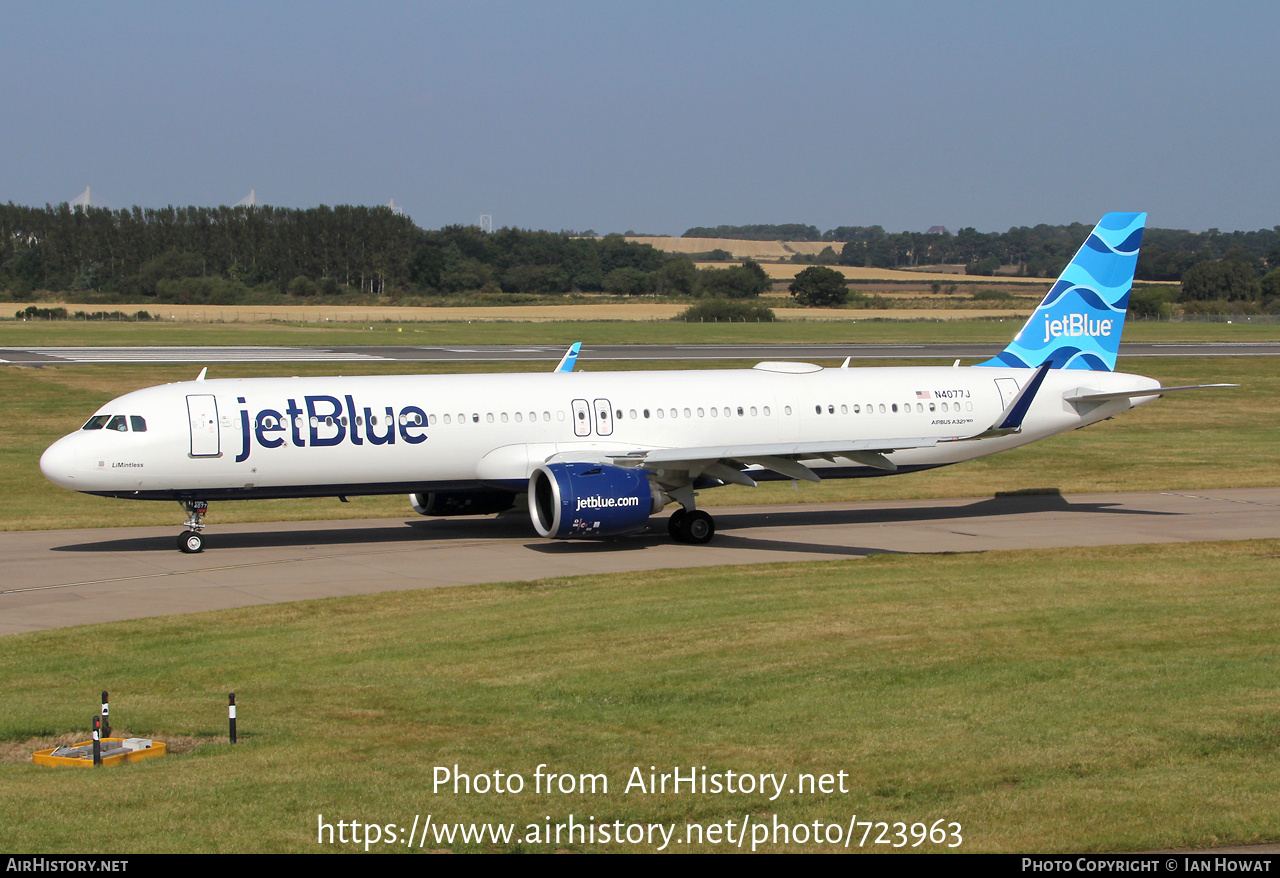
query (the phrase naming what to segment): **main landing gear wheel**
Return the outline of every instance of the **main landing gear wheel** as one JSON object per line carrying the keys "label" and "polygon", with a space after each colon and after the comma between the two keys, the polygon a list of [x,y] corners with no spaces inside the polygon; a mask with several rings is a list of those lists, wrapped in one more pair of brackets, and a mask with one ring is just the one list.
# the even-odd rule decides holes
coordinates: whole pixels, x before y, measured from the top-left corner
{"label": "main landing gear wheel", "polygon": [[203,540],[201,534],[195,531],[185,531],[178,539],[178,546],[183,553],[191,554],[203,552]]}
{"label": "main landing gear wheel", "polygon": [[707,513],[701,510],[696,510],[687,514],[681,525],[681,533],[685,542],[696,544],[706,544],[711,540],[715,533],[714,519]]}
{"label": "main landing gear wheel", "polygon": [[700,510],[688,511],[681,509],[673,513],[669,520],[668,526],[671,537],[676,541],[693,544],[706,544],[711,540],[715,532],[714,519],[707,513]]}

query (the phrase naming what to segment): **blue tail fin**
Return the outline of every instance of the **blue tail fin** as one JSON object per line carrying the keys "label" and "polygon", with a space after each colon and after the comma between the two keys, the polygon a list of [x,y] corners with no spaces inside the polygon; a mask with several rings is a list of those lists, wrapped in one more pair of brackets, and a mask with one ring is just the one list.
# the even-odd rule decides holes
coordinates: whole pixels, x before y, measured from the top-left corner
{"label": "blue tail fin", "polygon": [[1029,368],[1051,361],[1053,368],[1110,371],[1114,369],[1145,220],[1146,213],[1109,213],[1103,217],[1020,332],[1000,355],[977,365]]}

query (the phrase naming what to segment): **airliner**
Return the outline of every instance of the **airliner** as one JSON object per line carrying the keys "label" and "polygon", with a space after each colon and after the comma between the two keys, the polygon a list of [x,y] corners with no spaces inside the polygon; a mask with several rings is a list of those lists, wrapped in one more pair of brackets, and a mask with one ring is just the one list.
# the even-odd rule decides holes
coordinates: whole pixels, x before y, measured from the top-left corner
{"label": "airliner", "polygon": [[759,481],[870,477],[921,471],[987,456],[1097,422],[1175,390],[1149,378],[1114,371],[1146,213],[1110,213],[1103,217],[1014,340],[997,357],[973,366],[850,368],[848,358],[838,369],[798,362],[765,362],[738,371],[574,372],[577,344],[551,373],[227,379],[198,379],[139,390],[112,400],[44,453],[39,464],[47,479],[70,490],[106,497],[180,502],[187,517],[177,544],[184,553],[202,552],[207,508],[212,501],[408,493],[413,510],[427,516],[482,515],[526,507],[536,532],[547,539],[607,538],[645,531],[652,516],[677,503],[667,523],[671,538],[682,543],[707,544],[716,532],[713,518],[696,504],[699,492],[727,484],[755,486]]}

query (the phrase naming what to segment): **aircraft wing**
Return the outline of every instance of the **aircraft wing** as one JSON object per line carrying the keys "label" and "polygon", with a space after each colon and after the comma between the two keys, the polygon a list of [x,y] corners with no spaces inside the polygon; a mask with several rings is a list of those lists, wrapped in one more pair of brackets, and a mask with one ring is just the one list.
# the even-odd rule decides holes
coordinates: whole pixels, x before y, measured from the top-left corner
{"label": "aircraft wing", "polygon": [[758,465],[787,477],[815,482],[821,478],[800,461],[818,459],[834,462],[839,457],[854,463],[894,472],[898,468],[884,455],[897,450],[932,447],[942,440],[938,437],[906,437],[890,439],[766,443],[654,449],[608,455],[614,465],[635,466],[659,474],[665,471],[687,472],[691,478],[704,475],[730,482],[754,486],[755,482],[740,471],[743,465]]}

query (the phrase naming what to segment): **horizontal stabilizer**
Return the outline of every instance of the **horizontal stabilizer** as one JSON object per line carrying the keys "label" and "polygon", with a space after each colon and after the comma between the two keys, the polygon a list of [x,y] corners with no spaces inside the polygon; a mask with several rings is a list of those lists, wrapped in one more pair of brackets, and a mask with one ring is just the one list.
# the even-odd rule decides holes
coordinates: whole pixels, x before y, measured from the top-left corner
{"label": "horizontal stabilizer", "polygon": [[1237,384],[1208,384],[1206,385],[1192,385],[1121,391],[1092,393],[1083,388],[1078,389],[1071,394],[1064,396],[1065,401],[1073,403],[1082,402],[1100,402],[1112,400],[1138,397],[1159,396],[1169,393],[1192,390],[1232,387],[1237,387]]}

